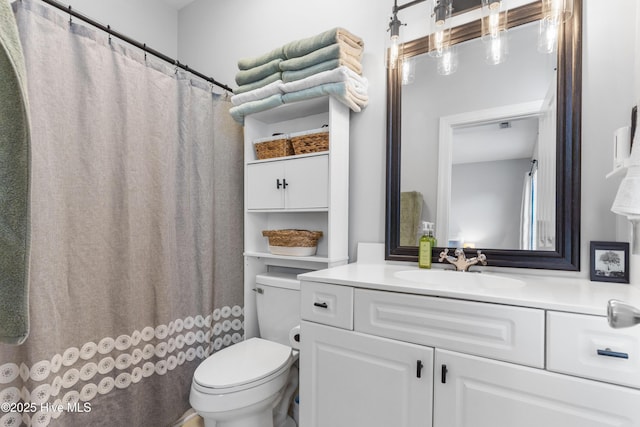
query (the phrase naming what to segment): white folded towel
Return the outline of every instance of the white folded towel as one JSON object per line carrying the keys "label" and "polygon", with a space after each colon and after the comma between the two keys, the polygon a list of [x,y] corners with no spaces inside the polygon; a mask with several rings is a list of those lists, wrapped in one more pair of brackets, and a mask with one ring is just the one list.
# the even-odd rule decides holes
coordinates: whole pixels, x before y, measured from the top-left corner
{"label": "white folded towel", "polygon": [[284,93],[294,92],[329,83],[348,82],[351,90],[366,96],[368,88],[368,81],[365,77],[361,76],[346,66],[341,66],[334,69],[321,72],[310,76],[300,80],[284,83],[281,88]]}
{"label": "white folded towel", "polygon": [[284,93],[282,89],[283,84],[283,80],[277,80],[267,85],[250,91],[231,96],[231,103],[235,106],[240,105],[247,102],[255,101],[267,98],[275,94],[280,94]]}

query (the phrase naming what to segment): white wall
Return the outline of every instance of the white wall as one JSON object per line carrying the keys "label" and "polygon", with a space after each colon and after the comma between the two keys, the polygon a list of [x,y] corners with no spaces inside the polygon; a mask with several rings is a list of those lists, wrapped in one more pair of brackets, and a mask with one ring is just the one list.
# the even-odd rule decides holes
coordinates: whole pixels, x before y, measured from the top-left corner
{"label": "white wall", "polygon": [[382,53],[386,34],[385,30],[392,4],[386,1],[356,0],[307,0],[303,2],[296,0],[245,0],[223,1],[197,0],[179,12],[179,51],[182,59],[198,70],[212,76],[217,80],[236,88],[234,77],[237,71],[237,59],[259,55],[293,40],[311,36],[337,26],[343,27],[364,39],[365,47],[362,62],[365,76],[370,82],[369,105],[364,112],[351,115],[350,178],[350,221],[349,244],[350,257],[354,259],[357,242],[382,242],[384,231],[385,181],[385,72]]}
{"label": "white wall", "polygon": [[178,13],[176,9],[159,0],[61,0],[65,4],[70,5],[77,11],[95,20],[104,25],[110,25],[112,29],[142,43],[172,58],[176,58],[178,54]]}
{"label": "white wall", "polygon": [[[361,113],[352,115],[351,140],[350,217],[349,250],[353,260],[357,242],[382,242],[384,238],[385,178],[385,73],[383,58],[385,31],[393,2],[362,0],[308,0],[303,3],[295,0],[240,0],[220,2],[197,0],[179,12],[179,50],[181,58],[195,68],[233,86],[237,60],[242,57],[255,56],[293,40],[313,35],[336,26],[345,27],[365,40],[364,74],[370,81],[370,105]],[[619,179],[604,179],[611,167],[613,130],[629,123],[630,110],[636,98],[634,77],[637,4],[636,0],[617,0],[612,8],[609,2],[598,0],[584,0],[584,19],[582,158],[582,171],[581,277],[588,274],[588,249],[590,240],[615,240],[616,219],[610,208]],[[424,22],[408,21],[416,36],[427,27]],[[412,11],[427,16],[426,6],[418,5],[401,13]]]}
{"label": "white wall", "polygon": [[[237,60],[243,57],[254,56],[293,40],[313,35],[336,26],[345,27],[365,40],[364,73],[370,82],[370,105],[362,113],[352,114],[351,129],[350,228],[349,243],[352,260],[358,242],[382,242],[384,238],[385,173],[385,70],[383,64],[383,49],[392,1],[349,0],[307,0],[303,2],[292,0],[244,0],[224,1],[198,0],[178,12],[160,0],[68,0],[75,9],[187,64],[191,67],[233,87]],[[612,133],[616,128],[629,124],[630,109],[640,98],[640,66],[640,36],[635,29],[640,27],[640,8],[635,0],[616,0],[614,8],[607,0],[584,0],[584,19],[582,158],[582,175],[581,276],[587,276],[589,240],[615,240],[617,217],[609,211],[620,178],[604,179],[611,167]],[[410,25],[403,29],[413,38],[423,35],[426,30],[426,5],[419,5],[400,12],[400,18]]]}

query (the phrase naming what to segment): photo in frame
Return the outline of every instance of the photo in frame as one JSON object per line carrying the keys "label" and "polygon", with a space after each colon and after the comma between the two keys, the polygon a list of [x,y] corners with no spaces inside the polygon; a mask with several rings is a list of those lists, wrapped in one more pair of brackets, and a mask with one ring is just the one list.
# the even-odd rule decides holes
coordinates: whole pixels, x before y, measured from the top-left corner
{"label": "photo in frame", "polygon": [[629,243],[623,242],[591,241],[590,246],[590,280],[594,281],[624,283],[629,283]]}

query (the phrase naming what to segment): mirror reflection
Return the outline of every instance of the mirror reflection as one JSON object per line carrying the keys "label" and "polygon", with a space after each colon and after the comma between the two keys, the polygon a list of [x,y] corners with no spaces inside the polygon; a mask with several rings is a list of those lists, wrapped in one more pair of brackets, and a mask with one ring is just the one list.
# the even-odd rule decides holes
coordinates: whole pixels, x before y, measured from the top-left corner
{"label": "mirror reflection", "polygon": [[556,85],[557,59],[556,53],[544,54],[538,51],[538,21],[509,29],[509,48],[507,60],[498,65],[488,64],[480,38],[457,44],[457,72],[442,76],[438,72],[438,59],[425,53],[410,58],[411,75],[405,74],[402,87],[401,108],[402,113],[401,130],[402,140],[400,178],[400,246],[416,246],[424,221],[434,223],[439,246],[503,249],[552,251],[556,249]]}

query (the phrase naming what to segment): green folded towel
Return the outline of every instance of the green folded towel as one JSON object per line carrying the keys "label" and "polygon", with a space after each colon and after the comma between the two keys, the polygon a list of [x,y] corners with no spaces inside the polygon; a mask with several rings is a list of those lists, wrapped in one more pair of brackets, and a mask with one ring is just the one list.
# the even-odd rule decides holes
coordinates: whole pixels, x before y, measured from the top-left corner
{"label": "green folded towel", "polygon": [[30,138],[25,65],[14,15],[8,0],[0,0],[0,145],[0,342],[12,344],[20,344],[26,340],[29,332],[28,287],[29,222],[29,196]]}
{"label": "green folded towel", "polygon": [[293,92],[286,93],[281,96],[284,103],[290,103],[308,99],[330,95],[350,108],[353,112],[360,112],[367,104],[368,100],[354,93],[353,88],[346,82],[339,82],[335,83],[328,83]]}
{"label": "green folded towel", "polygon": [[421,193],[416,191],[412,191],[408,192],[401,192],[400,203],[400,246],[417,246],[418,242],[418,235],[422,212],[423,204],[423,197]]}
{"label": "green folded towel", "polygon": [[274,49],[271,51],[262,55],[256,57],[244,58],[239,60],[237,65],[240,70],[248,70],[268,63],[275,59],[287,59],[284,55],[283,47],[281,47]]}
{"label": "green folded towel", "polygon": [[240,86],[236,89],[234,91],[235,94],[239,94],[242,93],[261,88],[282,78],[282,72],[276,72],[260,80]]}
{"label": "green folded towel", "polygon": [[362,73],[360,62],[362,51],[348,46],[343,43],[336,43],[311,52],[304,56],[286,60],[279,63],[280,68],[283,72],[288,71],[300,70],[330,60],[337,59],[341,59],[352,64],[352,68],[358,73]]}
{"label": "green folded towel", "polygon": [[263,79],[271,75],[280,71],[279,67],[279,63],[283,61],[281,58],[277,58],[267,63],[247,70],[240,70],[236,75],[235,79],[236,83],[240,86],[252,83]]}
{"label": "green folded towel", "polygon": [[260,100],[247,102],[230,108],[229,112],[235,121],[241,124],[244,124],[244,117],[247,115],[267,110],[283,104],[282,94],[275,94]]}
{"label": "green folded towel", "polygon": [[356,36],[342,28],[334,28],[315,36],[291,42],[287,44],[283,47],[284,54],[287,59],[303,56],[329,45],[342,41],[353,47],[358,47],[362,48],[364,45],[363,41],[360,37]]}
{"label": "green folded towel", "polygon": [[303,79],[322,72],[335,69],[340,67],[345,66],[359,74],[355,69],[354,71],[352,64],[342,59],[334,59],[326,61],[299,70],[287,71],[282,72],[282,81],[286,83]]}

